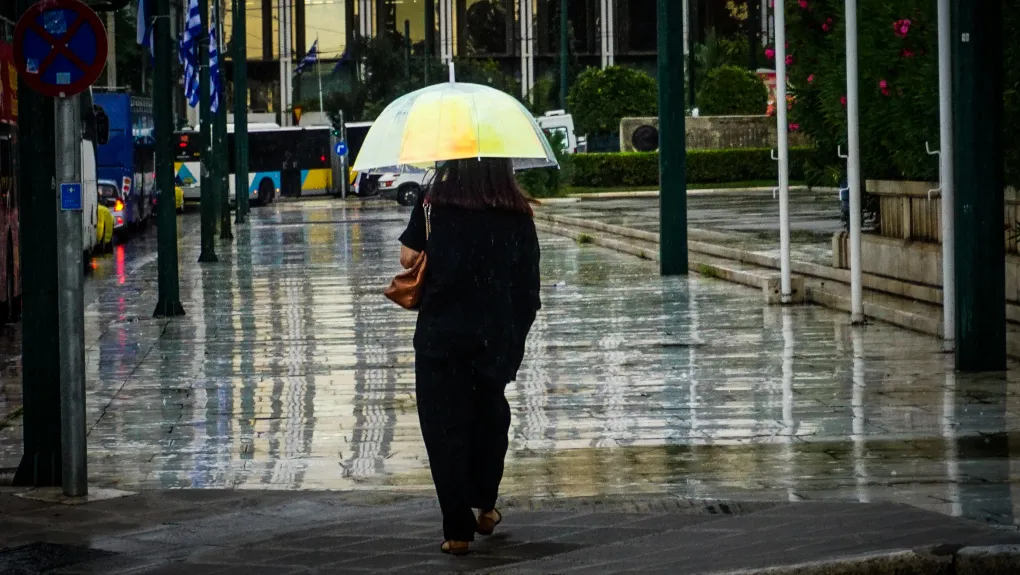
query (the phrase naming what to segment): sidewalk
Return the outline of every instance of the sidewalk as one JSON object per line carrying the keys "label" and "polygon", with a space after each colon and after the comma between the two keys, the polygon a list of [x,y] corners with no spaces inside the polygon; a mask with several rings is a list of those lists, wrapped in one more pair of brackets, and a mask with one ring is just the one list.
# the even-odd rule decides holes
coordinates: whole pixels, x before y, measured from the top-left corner
{"label": "sidewalk", "polygon": [[76,507],[56,506],[0,494],[1,545],[15,550],[0,551],[0,573],[139,573],[162,574],[418,573],[589,574],[630,573],[659,574],[764,573],[766,568],[787,567],[770,573],[810,574],[898,573],[902,575],[939,573],[1008,574],[1020,569],[1020,533],[1010,533],[897,504],[749,503],[672,499],[511,500],[504,503],[505,520],[493,537],[478,539],[470,556],[450,559],[437,551],[441,541],[440,516],[433,499],[371,493],[243,492],[186,490],[143,494]]}
{"label": "sidewalk", "polygon": [[[578,498],[741,502],[740,509],[797,501],[820,505],[817,530],[786,517],[783,537],[808,538],[814,530],[857,544],[846,553],[947,543],[976,545],[988,542],[938,530],[975,522],[1015,531],[1018,513],[1016,447],[1020,437],[1020,372],[977,376],[957,375],[935,339],[886,325],[851,328],[845,315],[816,307],[767,307],[756,291],[704,277],[661,278],[654,263],[554,236],[543,236],[543,309],[528,343],[524,370],[507,391],[513,414],[503,494],[524,509],[550,505],[576,509]],[[90,283],[86,314],[89,477],[93,486],[141,492],[140,496],[55,511],[7,497],[0,506],[0,522],[8,546],[46,540],[54,542],[155,541],[192,562],[209,562],[201,546],[218,558],[247,545],[262,551],[303,528],[329,533],[349,522],[362,535],[401,533],[432,562],[438,537],[429,471],[416,417],[411,340],[415,316],[388,303],[380,293],[397,268],[398,238],[408,214],[394,206],[363,209],[321,199],[259,209],[231,243],[216,243],[221,263],[198,266],[198,213],[181,218],[181,286],[186,316],[171,321],[151,319],[157,289],[153,238],[133,242],[101,263]],[[600,558],[595,548],[548,546],[567,533],[547,526],[553,519],[513,512],[506,523],[514,542],[532,542],[547,555]],[[718,558],[719,570],[742,556],[715,542],[721,531],[677,534],[697,547],[694,557]],[[410,513],[404,505],[419,505],[415,521],[370,525],[357,523],[362,517]],[[102,548],[142,558],[158,557],[153,545],[103,544]],[[881,530],[901,511],[911,514],[902,540]],[[0,441],[0,459],[17,463],[21,444]],[[637,552],[609,547],[606,554],[636,566]],[[738,527],[734,545],[767,538]],[[265,514],[287,521],[274,524],[262,516],[226,514],[274,507]],[[584,518],[585,525],[623,524],[625,517]],[[18,338],[6,338],[0,355],[18,357]],[[355,544],[345,552],[377,555],[388,549]],[[879,514],[861,526],[850,519],[863,508]],[[35,525],[12,516],[35,509]],[[824,559],[835,553],[828,542],[815,547]],[[796,542],[775,544],[767,549],[804,548]],[[137,534],[151,528],[163,529],[150,540]],[[367,511],[354,503],[376,501]],[[796,554],[782,560],[813,560]]]}

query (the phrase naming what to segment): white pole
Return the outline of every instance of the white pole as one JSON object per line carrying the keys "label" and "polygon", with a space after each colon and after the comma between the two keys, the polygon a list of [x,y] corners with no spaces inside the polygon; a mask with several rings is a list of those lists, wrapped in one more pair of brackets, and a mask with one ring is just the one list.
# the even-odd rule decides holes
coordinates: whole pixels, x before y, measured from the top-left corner
{"label": "white pole", "polygon": [[527,0],[521,0],[520,8],[521,12],[519,20],[520,22],[520,46],[521,68],[521,82],[522,98],[526,98],[528,95],[527,70],[527,44],[528,40],[526,11],[527,7]]}
{"label": "white pole", "polygon": [[939,95],[940,101],[940,141],[942,253],[943,265],[943,313],[944,351],[955,351],[956,288],[955,283],[955,228],[954,183],[955,173],[952,122],[952,72],[951,49],[950,12],[949,0],[938,0],[938,9]]}
{"label": "white pole", "polygon": [[315,46],[316,44],[316,71],[318,78],[318,92],[320,108],[320,114],[324,114],[324,108],[322,84],[321,66],[320,49],[317,45],[318,39],[318,35],[316,35]]}
{"label": "white pole", "polygon": [[607,40],[608,28],[607,0],[601,0],[600,5],[601,12],[600,25],[601,55],[601,60],[602,68],[605,69],[608,65],[608,38]]}
{"label": "white pole", "polygon": [[784,0],[775,0],[775,18],[776,40],[775,47],[776,69],[776,105],[778,129],[780,226],[781,284],[781,303],[792,303],[792,288],[790,248],[789,182],[788,177],[788,127],[786,97],[787,78],[786,67]]}
{"label": "white pole", "polygon": [[846,22],[847,104],[848,138],[848,153],[847,164],[849,196],[851,296],[851,323],[863,323],[863,295],[861,241],[862,226],[861,203],[858,80],[858,51],[857,0],[845,0]]}
{"label": "white pole", "polygon": [[615,16],[613,0],[606,0],[608,21],[607,34],[608,56],[608,66],[615,66]]}
{"label": "white pole", "polygon": [[286,96],[287,84],[284,48],[285,43],[284,30],[284,22],[283,15],[285,7],[285,0],[278,0],[278,12],[277,16],[278,28],[278,51],[280,82],[279,87],[280,126],[287,126],[287,119],[286,115],[287,105]]}

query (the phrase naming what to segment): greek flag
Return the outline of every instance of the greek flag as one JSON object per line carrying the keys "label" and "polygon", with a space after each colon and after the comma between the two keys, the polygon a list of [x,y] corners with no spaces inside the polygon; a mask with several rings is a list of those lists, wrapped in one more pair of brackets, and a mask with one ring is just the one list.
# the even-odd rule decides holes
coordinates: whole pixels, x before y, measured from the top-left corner
{"label": "greek flag", "polygon": [[195,108],[199,103],[200,96],[199,89],[199,77],[197,57],[196,53],[197,45],[195,41],[201,34],[201,17],[198,5],[198,0],[190,0],[187,19],[183,37],[179,42],[179,59],[184,68],[184,81],[185,95],[191,108]]}
{"label": "greek flag", "polygon": [[136,41],[139,46],[148,46],[148,50],[154,57],[153,27],[152,0],[138,0],[136,27]]}
{"label": "greek flag", "polygon": [[303,59],[299,63],[293,73],[294,78],[298,76],[305,70],[305,68],[318,62],[317,39],[315,41]]}
{"label": "greek flag", "polygon": [[217,16],[218,10],[213,10],[209,33],[209,53],[211,104],[211,112],[216,113],[219,108],[222,89],[219,64],[218,27]]}
{"label": "greek flag", "polygon": [[345,47],[344,51],[335,65],[331,73],[336,73],[340,71],[345,63],[349,61],[349,48]]}

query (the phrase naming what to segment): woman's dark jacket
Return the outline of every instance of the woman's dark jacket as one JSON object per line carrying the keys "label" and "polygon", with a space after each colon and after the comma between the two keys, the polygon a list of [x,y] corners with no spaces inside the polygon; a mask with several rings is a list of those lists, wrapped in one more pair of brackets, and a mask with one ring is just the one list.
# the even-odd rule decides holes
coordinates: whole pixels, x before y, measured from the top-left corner
{"label": "woman's dark jacket", "polygon": [[473,210],[449,206],[432,206],[431,211],[431,234],[426,242],[425,213],[420,203],[412,213],[409,223],[400,240],[405,247],[427,253],[427,265],[414,342],[415,352],[432,357],[468,360],[482,373],[494,379],[508,382],[515,379],[523,359],[525,340],[540,308],[540,251],[534,222],[529,214],[497,209]]}

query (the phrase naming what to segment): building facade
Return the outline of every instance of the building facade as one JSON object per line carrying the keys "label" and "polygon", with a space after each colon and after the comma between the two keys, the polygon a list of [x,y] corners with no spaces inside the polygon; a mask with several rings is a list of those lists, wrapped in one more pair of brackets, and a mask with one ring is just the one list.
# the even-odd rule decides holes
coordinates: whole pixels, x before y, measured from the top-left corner
{"label": "building facade", "polygon": [[[431,55],[445,62],[453,58],[473,58],[497,61],[505,71],[518,79],[525,97],[543,75],[554,75],[558,69],[561,0],[246,0],[247,46],[251,110],[258,112],[273,112],[290,107],[317,91],[320,73],[325,91],[343,90],[350,75],[333,73],[337,61],[349,59],[348,49],[356,40],[390,33],[402,40],[406,29],[417,50],[431,40]],[[567,0],[571,58],[582,67],[620,64],[641,68],[654,73],[656,63],[657,31],[657,0]],[[728,17],[726,3],[712,0],[675,0],[689,6],[691,39],[697,42],[705,30],[725,24]],[[292,70],[316,41],[321,62],[317,69],[293,79]],[[762,30],[768,32],[767,2],[751,1],[749,9],[762,12]],[[231,0],[223,1],[225,37],[231,38]],[[670,28],[687,35],[687,22],[678,22]],[[431,19],[426,17],[428,9],[435,11]],[[281,102],[281,91],[290,95]],[[431,34],[426,30],[431,20]]]}

